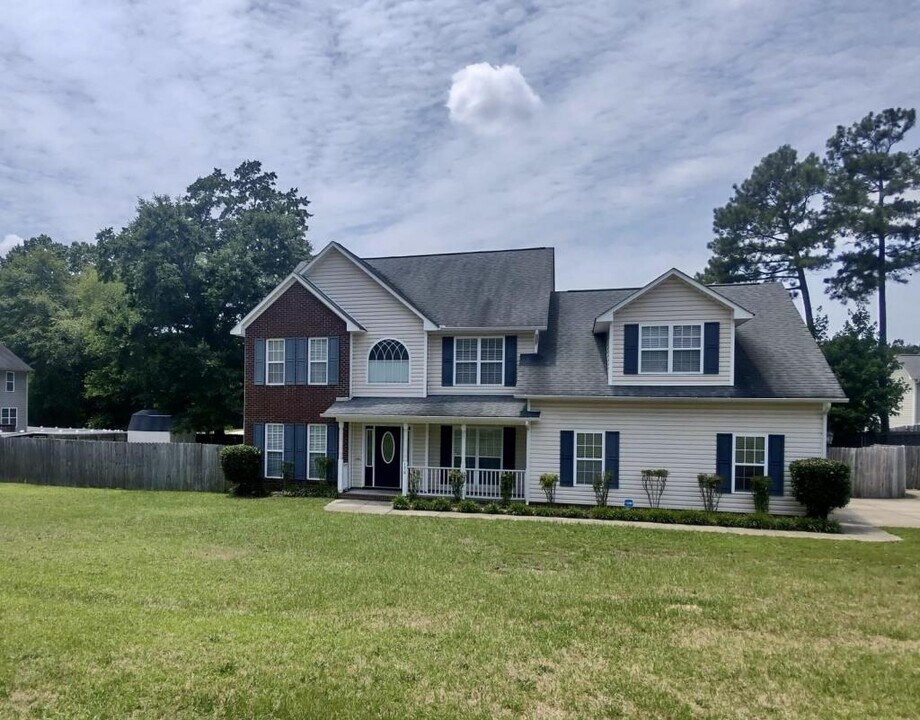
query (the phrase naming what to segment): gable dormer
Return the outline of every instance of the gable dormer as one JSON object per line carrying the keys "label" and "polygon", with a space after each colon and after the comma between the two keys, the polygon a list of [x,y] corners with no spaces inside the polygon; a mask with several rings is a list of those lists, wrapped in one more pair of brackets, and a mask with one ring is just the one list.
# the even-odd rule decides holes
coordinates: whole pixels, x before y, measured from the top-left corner
{"label": "gable dormer", "polygon": [[607,332],[608,383],[612,385],[654,386],[659,385],[734,385],[735,326],[754,317],[749,311],[676,269],[672,269],[630,295],[595,319],[595,333]]}

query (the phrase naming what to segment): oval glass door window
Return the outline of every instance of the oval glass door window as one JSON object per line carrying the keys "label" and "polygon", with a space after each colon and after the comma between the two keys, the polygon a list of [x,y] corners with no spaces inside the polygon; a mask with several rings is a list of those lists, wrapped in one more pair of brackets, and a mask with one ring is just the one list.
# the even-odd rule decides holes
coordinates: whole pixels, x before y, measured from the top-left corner
{"label": "oval glass door window", "polygon": [[392,463],[395,456],[395,451],[396,447],[393,433],[388,431],[383,436],[381,440],[381,454],[383,461],[387,464]]}

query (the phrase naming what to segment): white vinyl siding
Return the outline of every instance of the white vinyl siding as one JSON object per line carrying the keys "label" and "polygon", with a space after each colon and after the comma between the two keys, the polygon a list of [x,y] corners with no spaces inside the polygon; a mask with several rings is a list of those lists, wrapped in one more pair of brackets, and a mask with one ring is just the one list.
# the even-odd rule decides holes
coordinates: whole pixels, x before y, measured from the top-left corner
{"label": "white vinyl siding", "polygon": [[285,339],[268,339],[266,342],[266,384],[271,385],[283,385],[285,381]]}
{"label": "white vinyl siding", "polygon": [[326,385],[328,381],[328,338],[324,337],[311,337],[309,340],[309,384],[314,385]]}
{"label": "white vinyl siding", "polygon": [[[469,394],[512,395],[515,391],[515,387],[507,387],[503,385],[503,376],[501,383],[494,385],[465,384],[450,386],[442,386],[442,339],[444,335],[454,337],[454,354],[456,363],[459,340],[480,336],[446,333],[432,333],[429,337],[429,351],[427,375],[428,389],[429,394]],[[522,354],[532,354],[534,346],[535,333],[507,333],[517,335],[517,351],[518,357],[513,361],[517,362]],[[510,362],[509,358],[503,358],[503,362]],[[504,335],[502,335],[502,349],[504,346]]]}
{"label": "white vinyl siding", "polygon": [[[528,477],[531,498],[538,502],[543,496],[539,484],[540,473],[559,473],[560,430],[603,431],[614,429],[619,432],[619,489],[610,489],[609,504],[621,506],[628,497],[641,507],[648,503],[641,485],[641,470],[647,468],[667,468],[670,474],[661,507],[702,508],[697,483],[697,474],[715,472],[717,434],[759,435],[780,434],[785,436],[785,497],[771,497],[771,512],[801,513],[802,509],[791,497],[788,464],[795,459],[824,456],[824,416],[821,404],[678,402],[531,401],[531,409],[540,412],[540,419],[532,425]],[[558,487],[557,502],[594,504],[594,497],[591,486]],[[751,493],[725,493],[719,509],[729,511],[754,511]]]}
{"label": "white vinyl siding", "polygon": [[264,445],[265,451],[265,478],[281,478],[283,470],[284,428],[284,424],[265,424],[265,441]]}
{"label": "white vinyl siding", "polygon": [[893,375],[896,380],[900,380],[904,382],[907,388],[897,412],[892,415],[890,419],[890,425],[892,428],[897,427],[910,426],[920,424],[917,401],[917,382],[909,377],[909,376],[903,369],[899,369]]}
{"label": "white vinyl siding", "polygon": [[[368,383],[367,361],[371,348],[383,339],[396,338],[405,346],[411,358],[424,358],[426,338],[421,319],[401,302],[338,251],[332,250],[309,270],[309,279],[365,328],[365,333],[351,333],[351,395],[356,396],[423,396],[425,392],[425,371],[423,362],[411,362],[409,383]],[[341,352],[348,352],[347,344],[342,345]]]}
{"label": "white vinyl siding", "polygon": [[327,424],[310,424],[308,427],[308,479],[315,480],[322,479],[316,463],[317,458],[326,455],[327,445]]}
{"label": "white vinyl siding", "polygon": [[[614,385],[632,385],[729,385],[732,380],[732,344],[734,336],[731,310],[676,278],[670,278],[614,314],[610,337],[611,353],[611,375]],[[640,375],[623,375],[624,345],[624,325],[629,324],[640,324],[640,337],[642,326],[678,326],[697,325],[701,327],[707,322],[720,322],[719,371],[717,375],[702,374],[702,359],[700,370],[687,372],[661,372],[657,374],[641,371],[642,350],[640,350]],[[682,329],[678,343],[687,347],[678,349],[692,349],[693,338],[684,338]],[[691,359],[692,353],[678,353],[678,365]]]}

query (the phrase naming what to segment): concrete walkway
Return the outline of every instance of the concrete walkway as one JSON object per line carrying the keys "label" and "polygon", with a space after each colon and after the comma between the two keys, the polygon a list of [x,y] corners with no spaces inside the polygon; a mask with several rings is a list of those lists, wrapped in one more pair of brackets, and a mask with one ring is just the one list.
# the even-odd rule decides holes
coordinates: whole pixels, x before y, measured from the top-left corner
{"label": "concrete walkway", "polygon": [[843,523],[881,527],[920,528],[920,493],[916,490],[909,490],[905,498],[895,499],[852,499],[850,503],[846,508],[834,512],[832,517]]}
{"label": "concrete walkway", "polygon": [[831,534],[790,531],[687,525],[658,523],[530,516],[497,515],[482,513],[441,512],[409,510],[394,510],[389,503],[357,500],[338,499],[326,504],[325,511],[364,514],[446,518],[474,520],[517,521],[611,525],[621,527],[642,528],[658,530],[703,532],[743,535],[753,535],[807,539],[843,540],[867,542],[898,542],[901,538],[863,522],[853,523],[841,521],[843,532],[839,534]]}

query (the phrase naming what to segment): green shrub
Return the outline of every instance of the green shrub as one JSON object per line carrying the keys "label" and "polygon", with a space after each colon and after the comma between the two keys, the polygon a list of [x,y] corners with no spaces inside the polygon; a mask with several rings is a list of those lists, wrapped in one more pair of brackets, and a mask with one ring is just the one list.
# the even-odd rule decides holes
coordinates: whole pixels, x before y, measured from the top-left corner
{"label": "green shrub", "polygon": [[698,474],[698,485],[702,501],[706,512],[717,512],[722,494],[723,477],[715,474]]}
{"label": "green shrub", "polygon": [[755,514],[769,514],[770,496],[770,492],[772,485],[772,480],[769,476],[756,475],[751,480],[751,487],[755,510]]}
{"label": "green shrub", "polygon": [[421,484],[421,471],[417,468],[409,468],[408,483],[408,497],[411,499],[418,497]]}
{"label": "green shrub", "polygon": [[533,510],[535,506],[527,505],[524,503],[519,502],[517,503],[512,503],[509,507],[509,512],[511,515],[524,516],[530,516],[534,514]]}
{"label": "green shrub", "polygon": [[256,447],[249,445],[236,445],[223,447],[220,452],[220,462],[226,480],[230,488],[231,494],[242,497],[262,497],[268,494],[265,488],[262,478],[262,452]]}
{"label": "green shrub", "polygon": [[553,505],[555,501],[555,493],[559,478],[558,474],[554,473],[544,473],[539,477],[540,484],[543,491],[549,504]]}
{"label": "green shrub", "polygon": [[460,501],[462,498],[464,486],[466,482],[466,473],[459,469],[451,469],[448,474],[448,480],[451,487],[452,494],[455,501]]}
{"label": "green shrub", "polygon": [[487,504],[482,508],[482,512],[490,514],[504,514],[506,506],[502,506],[496,503],[492,502]]}
{"label": "green shrub", "polygon": [[641,477],[642,485],[649,502],[649,507],[657,509],[660,505],[660,501],[666,486],[669,473],[668,469],[646,469],[641,471]]}
{"label": "green shrub", "polygon": [[394,509],[401,510],[406,510],[410,509],[410,502],[408,497],[403,495],[398,495],[393,501],[392,506]]}
{"label": "green shrub", "polygon": [[851,497],[850,469],[845,463],[821,458],[810,458],[795,461],[790,464],[793,497],[805,507],[808,517],[826,519],[832,509],[846,507]]}
{"label": "green shrub", "polygon": [[325,481],[295,481],[286,484],[282,494],[286,497],[338,497],[337,487]]}
{"label": "green shrub", "polygon": [[453,508],[452,502],[446,498],[421,498],[410,501],[410,505],[411,509],[418,510],[440,512],[451,511]]}
{"label": "green shrub", "polygon": [[500,480],[500,493],[503,505],[509,505],[515,488],[516,480],[515,473],[508,471],[501,473]]}
{"label": "green shrub", "polygon": [[601,474],[595,474],[592,484],[593,491],[595,496],[596,505],[603,508],[607,505],[609,493],[609,486],[612,479],[612,474],[609,470]]}
{"label": "green shrub", "polygon": [[476,513],[480,511],[480,505],[474,501],[470,499],[464,499],[459,502],[457,506],[457,511],[464,513]]}
{"label": "green shrub", "polygon": [[328,482],[330,470],[335,462],[333,458],[323,455],[322,455],[315,458],[316,467],[320,477],[324,482]]}

